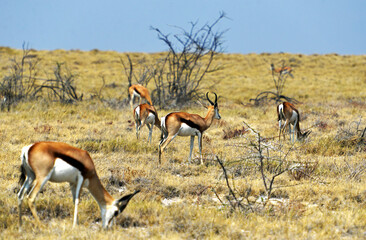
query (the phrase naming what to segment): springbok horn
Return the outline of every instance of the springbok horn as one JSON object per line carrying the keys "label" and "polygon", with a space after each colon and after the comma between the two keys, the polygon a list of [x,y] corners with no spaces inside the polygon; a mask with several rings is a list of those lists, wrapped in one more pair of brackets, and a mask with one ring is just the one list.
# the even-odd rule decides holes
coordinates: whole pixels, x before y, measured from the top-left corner
{"label": "springbok horn", "polygon": [[216,93],[214,93],[215,97],[215,102],[214,104],[216,107],[217,103],[217,97]]}
{"label": "springbok horn", "polygon": [[[216,105],[209,99],[208,95],[209,91],[208,93],[207,91],[206,96],[207,99],[211,105]],[[215,95],[216,95],[216,94],[215,93]]]}

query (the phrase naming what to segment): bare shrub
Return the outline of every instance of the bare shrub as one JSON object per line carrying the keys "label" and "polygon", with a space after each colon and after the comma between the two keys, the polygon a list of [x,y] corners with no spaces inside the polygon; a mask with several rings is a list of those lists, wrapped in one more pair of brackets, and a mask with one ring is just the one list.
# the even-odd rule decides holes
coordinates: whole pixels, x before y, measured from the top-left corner
{"label": "bare shrub", "polygon": [[195,99],[202,98],[199,93],[201,89],[201,84],[207,74],[220,70],[220,66],[213,66],[213,62],[218,55],[223,51],[223,36],[226,31],[214,31],[217,25],[225,17],[225,13],[221,13],[219,17],[211,24],[205,24],[200,28],[197,22],[191,22],[191,28],[188,30],[178,27],[176,27],[180,33],[174,34],[164,34],[159,28],[151,27],[158,35],[158,38],[165,43],[168,48],[168,52],[166,56],[160,60],[155,64],[153,78],[155,83],[156,89],[152,91],[152,97],[160,107],[174,106],[177,105],[181,106]]}
{"label": "bare shrub", "polygon": [[140,70],[136,73],[134,66],[134,64],[129,54],[127,54],[127,56],[128,64],[124,62],[122,58],[120,58],[120,62],[124,69],[125,74],[127,78],[129,85],[128,84],[129,88],[132,84],[132,82],[135,82],[144,86],[146,86],[153,78],[156,73],[156,72],[152,66],[147,65],[142,62],[140,65]]}
{"label": "bare shrub", "polygon": [[[10,74],[4,77],[0,83],[0,94],[4,97],[1,106],[2,111],[5,107],[9,111],[12,106],[23,100],[28,100],[46,97],[50,100],[57,100],[63,102],[72,102],[76,100],[82,100],[82,95],[78,96],[74,85],[75,75],[73,74],[66,68],[66,74],[61,67],[64,64],[58,63],[54,71],[54,78],[50,79],[46,79],[38,78],[38,71],[37,66],[40,61],[36,54],[31,54],[32,52],[23,43],[23,55],[19,61],[15,56],[11,61]],[[41,93],[47,88],[46,95]]]}
{"label": "bare shrub", "polygon": [[34,84],[33,89],[32,97],[35,98],[42,96],[41,93],[47,89],[46,94],[49,100],[57,100],[63,103],[71,103],[75,101],[81,101],[83,97],[83,94],[79,95],[77,94],[75,84],[74,84],[76,76],[66,67],[64,72],[62,68],[63,63],[56,63],[56,66],[54,70],[54,78],[50,79],[43,79],[39,85]]}
{"label": "bare shrub", "polygon": [[271,64],[272,74],[272,79],[274,83],[276,91],[275,92],[271,91],[264,91],[260,93],[254,98],[250,99],[249,101],[254,103],[255,106],[266,104],[270,101],[274,101],[278,103],[282,101],[287,101],[293,103],[300,103],[296,99],[283,95],[283,91],[285,86],[286,81],[289,76],[293,78],[292,69],[291,67],[288,67],[285,60],[281,60],[283,66],[279,68],[275,68],[273,64]]}
{"label": "bare shrub", "polygon": [[342,127],[339,129],[335,137],[336,141],[337,141],[344,147],[349,147],[355,150],[356,151],[366,151],[366,127],[361,127],[361,122],[362,118],[359,119],[361,120],[351,122],[348,126]]}
{"label": "bare shrub", "polygon": [[20,60],[15,57],[11,59],[11,66],[9,69],[9,75],[5,76],[2,80],[0,84],[0,90],[2,94],[6,100],[2,103],[1,109],[7,108],[8,112],[12,106],[23,99],[28,97],[33,92],[36,80],[37,73],[37,66],[40,60],[38,59],[36,54],[31,54],[31,50],[23,44],[23,54]]}
{"label": "bare shrub", "polygon": [[[280,190],[280,188],[289,186],[283,183],[277,183],[276,179],[287,172],[298,180],[310,177],[317,168],[318,164],[309,161],[302,163],[293,161],[289,159],[289,154],[295,150],[295,144],[291,145],[285,149],[283,145],[279,145],[271,138],[265,138],[257,131],[244,122],[246,132],[243,143],[235,146],[246,150],[245,155],[238,160],[225,162],[216,156],[216,161],[220,164],[227,187],[228,195],[226,199],[229,203],[231,211],[237,210],[244,211],[256,211],[256,209],[262,209],[273,197],[286,196],[286,192]],[[248,175],[248,173],[254,173],[255,176],[259,176],[263,184],[264,189],[260,195],[255,198],[256,200],[251,200],[253,191],[250,185],[245,192],[236,190],[234,178]],[[221,203],[225,204],[218,194],[213,190]],[[258,208],[258,199],[262,199],[259,201],[263,206]]]}

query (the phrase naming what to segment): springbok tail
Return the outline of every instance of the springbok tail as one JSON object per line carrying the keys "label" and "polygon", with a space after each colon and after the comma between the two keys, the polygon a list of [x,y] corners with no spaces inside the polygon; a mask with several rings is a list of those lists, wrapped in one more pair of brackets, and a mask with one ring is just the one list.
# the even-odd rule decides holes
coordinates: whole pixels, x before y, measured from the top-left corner
{"label": "springbok tail", "polygon": [[141,121],[140,116],[137,112],[136,110],[135,114],[135,118],[137,121],[139,126],[141,126]]}
{"label": "springbok tail", "polygon": [[25,169],[23,165],[23,163],[20,167],[21,174],[19,179],[18,183],[21,187],[24,183],[26,178]]}
{"label": "springbok tail", "polygon": [[164,136],[168,134],[167,130],[165,126],[165,120],[166,116],[164,117],[162,117],[160,123],[161,129],[160,127],[161,131],[161,136],[160,145],[164,139]]}

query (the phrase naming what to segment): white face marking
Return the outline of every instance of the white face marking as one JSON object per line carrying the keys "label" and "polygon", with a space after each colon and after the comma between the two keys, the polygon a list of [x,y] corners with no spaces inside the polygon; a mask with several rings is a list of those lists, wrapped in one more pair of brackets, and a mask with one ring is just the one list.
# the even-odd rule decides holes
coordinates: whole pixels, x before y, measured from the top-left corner
{"label": "white face marking", "polygon": [[65,161],[59,158],[58,157],[55,161],[54,167],[54,171],[50,179],[50,181],[55,182],[68,182],[76,184],[77,182],[78,177],[81,176],[81,172],[76,168],[69,164]]}
{"label": "white face marking", "polygon": [[194,128],[191,127],[184,123],[182,123],[181,126],[178,136],[197,136],[201,133],[200,132],[198,129]]}
{"label": "white face marking", "polygon": [[102,222],[103,228],[106,228],[111,226],[112,225],[112,221],[114,217],[114,213],[117,211],[119,211],[118,207],[113,204],[114,205],[106,206],[102,206],[100,207],[101,209]]}
{"label": "white face marking", "polygon": [[218,108],[215,108],[215,118],[219,120],[221,119],[221,116],[220,116]]}

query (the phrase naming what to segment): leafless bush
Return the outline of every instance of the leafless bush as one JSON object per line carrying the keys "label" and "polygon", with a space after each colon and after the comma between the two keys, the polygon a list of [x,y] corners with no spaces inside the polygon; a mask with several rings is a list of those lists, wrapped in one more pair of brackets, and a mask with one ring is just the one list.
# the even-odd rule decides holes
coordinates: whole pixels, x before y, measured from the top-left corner
{"label": "leafless bush", "polygon": [[272,79],[274,83],[276,91],[275,92],[271,91],[264,91],[258,94],[255,99],[250,99],[250,102],[253,102],[255,106],[257,106],[265,104],[269,101],[274,101],[278,103],[282,101],[286,101],[294,103],[300,103],[296,99],[283,95],[283,92],[287,79],[290,75],[293,79],[292,68],[286,65],[286,61],[282,60],[282,66],[278,68],[275,68],[273,64],[271,64],[272,74]]}
{"label": "leafless bush", "polygon": [[120,57],[120,62],[124,68],[125,74],[129,83],[129,86],[131,86],[133,81],[144,86],[146,86],[153,78],[156,73],[153,67],[145,64],[140,64],[140,69],[138,73],[137,74],[134,68],[134,63],[128,53],[127,56],[128,64],[121,58]]}
{"label": "leafless bush", "polygon": [[[236,190],[231,185],[229,180],[229,176],[222,160],[217,156],[216,155],[216,160],[219,164],[223,172],[223,173],[228,191],[229,191],[229,195],[227,195],[226,199],[229,203],[231,211],[237,210],[237,209],[241,211],[247,211],[251,209],[250,202],[248,198],[251,192],[251,190],[246,192],[246,194],[242,196],[242,195],[238,196],[238,194]],[[223,201],[216,192],[214,188],[212,189],[219,201],[224,205],[225,205]],[[243,204],[243,200],[247,199],[247,204]]]}
{"label": "leafless bush", "polygon": [[288,159],[288,155],[293,149],[294,145],[292,145],[284,152],[281,145],[277,147],[267,139],[261,137],[261,134],[252,128],[245,122],[243,123],[250,129],[254,136],[254,139],[248,139],[249,155],[248,157],[243,158],[243,161],[252,161],[258,168],[267,195],[267,199],[270,199],[274,187],[275,179],[284,173],[288,171],[291,163]]}
{"label": "leafless bush", "polygon": [[9,111],[12,106],[23,100],[29,100],[45,96],[41,94],[46,88],[48,98],[52,100],[58,100],[62,102],[70,102],[76,100],[81,100],[83,96],[78,96],[75,89],[74,82],[75,76],[66,67],[66,74],[61,68],[62,64],[58,62],[54,72],[54,78],[50,79],[43,79],[38,77],[38,71],[37,66],[40,61],[36,54],[31,54],[31,51],[23,43],[23,55],[19,61],[15,56],[11,61],[11,66],[9,69],[9,75],[5,76],[0,83],[0,94],[4,97],[1,106],[2,111],[5,107]]}
{"label": "leafless bush", "polygon": [[[253,192],[250,185],[245,192],[238,192],[235,188],[234,177],[239,177],[247,174],[238,173],[238,166],[247,166],[252,169],[245,167],[245,171],[254,173],[254,175],[258,175],[262,181],[264,189],[263,195],[255,197],[258,199],[262,199],[262,206],[265,206],[270,199],[276,195],[274,189],[278,189],[282,187],[288,187],[288,185],[276,185],[276,179],[288,171],[297,180],[311,176],[317,168],[317,163],[308,162],[302,163],[289,160],[289,154],[295,150],[295,144],[292,145],[285,149],[283,145],[278,145],[274,138],[265,138],[257,131],[244,122],[245,127],[244,129],[249,132],[243,136],[244,142],[240,145],[236,146],[242,149],[246,149],[245,156],[240,158],[240,160],[225,162],[217,157],[215,157],[222,170],[226,185],[229,193],[227,199],[229,203],[231,210],[236,210],[245,211],[259,209],[254,205],[259,203],[257,200],[250,200],[249,198]],[[220,201],[224,204],[223,200],[216,194]],[[232,181],[229,180],[233,177]]]}
{"label": "leafless bush", "polygon": [[347,127],[343,127],[339,129],[336,135],[335,139],[339,142],[344,146],[354,147],[355,151],[366,151],[366,127],[361,127],[362,118],[359,119],[361,120],[351,122]]}
{"label": "leafless bush", "polygon": [[15,104],[23,99],[28,97],[33,91],[36,80],[37,72],[37,66],[40,61],[35,54],[31,54],[31,50],[29,50],[23,43],[23,54],[21,59],[19,60],[15,57],[11,59],[11,66],[9,69],[9,75],[5,76],[2,80],[0,84],[0,89],[1,93],[4,97],[2,107],[2,111],[5,106],[9,112],[12,105]]}
{"label": "leafless bush", "polygon": [[33,90],[32,97],[36,98],[40,96],[43,91],[47,90],[46,92],[48,99],[52,100],[56,100],[65,103],[70,103],[76,101],[81,101],[83,97],[83,93],[79,96],[76,91],[76,88],[74,82],[76,77],[66,66],[63,72],[62,68],[63,63],[56,63],[56,66],[54,70],[54,78],[50,79],[46,79],[42,80],[40,85],[35,85]]}
{"label": "leafless bush", "polygon": [[192,100],[199,98],[199,94],[200,86],[206,74],[219,70],[220,66],[213,66],[214,59],[222,52],[223,38],[225,31],[215,31],[215,27],[225,17],[225,13],[221,13],[217,20],[210,24],[206,24],[199,28],[197,22],[191,22],[191,27],[188,31],[179,27],[175,27],[181,32],[172,36],[169,34],[164,34],[160,29],[152,27],[152,29],[158,34],[158,38],[167,45],[169,50],[167,55],[156,63],[154,67],[153,79],[155,83],[156,89],[152,91],[152,97],[160,107],[164,107],[173,105],[183,105]]}

